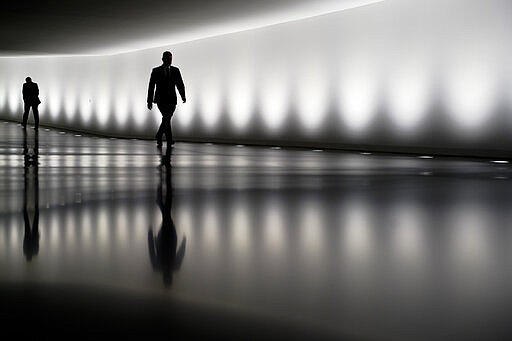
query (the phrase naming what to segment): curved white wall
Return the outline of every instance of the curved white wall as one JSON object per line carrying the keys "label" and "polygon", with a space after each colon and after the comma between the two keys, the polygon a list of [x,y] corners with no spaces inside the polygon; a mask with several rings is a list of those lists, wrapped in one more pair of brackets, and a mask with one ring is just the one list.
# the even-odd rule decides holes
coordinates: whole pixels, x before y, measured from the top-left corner
{"label": "curved white wall", "polygon": [[109,134],[153,137],[160,119],[156,108],[150,113],[146,108],[146,92],[151,68],[159,64],[162,50],[168,49],[174,52],[174,64],[180,68],[186,84],[188,102],[178,107],[173,123],[177,138],[342,146],[371,145],[390,150],[410,147],[446,150],[462,149],[479,155],[493,150],[507,156],[512,155],[512,42],[509,37],[512,30],[512,3],[508,0],[386,0],[379,3],[323,16],[170,46],[117,55],[86,57],[21,57],[0,59],[0,112],[4,118],[19,119],[22,111],[21,84],[29,74],[41,89],[41,122]]}

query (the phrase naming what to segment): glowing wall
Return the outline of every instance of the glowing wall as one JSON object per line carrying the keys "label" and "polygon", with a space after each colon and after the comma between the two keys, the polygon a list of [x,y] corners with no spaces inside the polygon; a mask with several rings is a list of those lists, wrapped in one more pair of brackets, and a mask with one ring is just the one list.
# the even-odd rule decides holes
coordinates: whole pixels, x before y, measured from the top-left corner
{"label": "glowing wall", "polygon": [[512,31],[512,3],[507,0],[386,0],[375,4],[312,18],[170,46],[106,56],[42,57],[0,58],[0,117],[14,119],[22,116],[21,85],[28,74],[40,85],[42,103],[40,108],[42,123],[118,135],[153,137],[160,119],[156,108],[150,113],[146,108],[146,92],[151,68],[159,64],[162,50],[169,49],[174,53],[174,64],[180,68],[186,84],[188,102],[178,107],[173,123],[176,136],[183,139],[336,146],[378,146],[382,149],[430,148],[448,151],[461,149],[477,154],[494,151],[512,156],[512,41],[509,36]]}

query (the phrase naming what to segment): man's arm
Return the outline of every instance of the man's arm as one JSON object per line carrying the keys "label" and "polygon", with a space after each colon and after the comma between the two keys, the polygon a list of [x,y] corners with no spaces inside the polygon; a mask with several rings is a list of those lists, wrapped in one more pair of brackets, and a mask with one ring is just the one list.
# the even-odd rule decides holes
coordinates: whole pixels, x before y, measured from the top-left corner
{"label": "man's arm", "polygon": [[39,96],[39,89],[37,83],[33,83],[35,84],[34,89],[35,87],[35,95],[36,97]]}
{"label": "man's arm", "polygon": [[182,99],[183,103],[187,102],[186,101],[185,88],[181,74],[178,68],[177,71],[177,75],[176,86]]}
{"label": "man's arm", "polygon": [[154,69],[151,73],[148,90],[147,103],[148,109],[152,110],[152,105],[154,96],[155,84],[155,80]]}
{"label": "man's arm", "polygon": [[26,99],[26,84],[23,84],[22,89],[22,97],[25,102]]}

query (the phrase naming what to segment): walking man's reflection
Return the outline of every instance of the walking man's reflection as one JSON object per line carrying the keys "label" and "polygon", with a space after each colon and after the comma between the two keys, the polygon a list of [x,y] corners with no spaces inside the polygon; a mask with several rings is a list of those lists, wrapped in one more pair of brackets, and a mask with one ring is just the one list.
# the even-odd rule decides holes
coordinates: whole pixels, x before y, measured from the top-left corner
{"label": "walking man's reflection", "polygon": [[39,216],[39,197],[38,174],[38,131],[34,131],[34,141],[32,146],[29,146],[27,132],[25,129],[24,134],[24,143],[23,147],[24,159],[24,204],[23,208],[24,224],[24,230],[23,251],[27,261],[31,261],[33,257],[37,255],[39,250],[39,232],[38,228]]}
{"label": "walking man's reflection", "polygon": [[[164,285],[168,287],[172,284],[173,276],[173,272],[177,271],[180,269],[185,253],[186,241],[186,237],[184,237],[177,251],[177,232],[171,215],[172,205],[172,185],[171,172],[170,155],[166,154],[160,167],[160,181],[157,193],[157,202],[162,214],[162,225],[155,239],[153,231],[150,226],[148,234],[148,243],[150,260],[154,269],[163,273],[163,279]],[[163,179],[165,177],[165,188]]]}

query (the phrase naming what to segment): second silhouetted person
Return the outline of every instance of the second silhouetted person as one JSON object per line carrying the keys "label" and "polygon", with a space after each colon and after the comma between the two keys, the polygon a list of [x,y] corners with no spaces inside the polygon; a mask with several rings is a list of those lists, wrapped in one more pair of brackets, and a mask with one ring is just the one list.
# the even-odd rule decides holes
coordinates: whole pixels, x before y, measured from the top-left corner
{"label": "second silhouetted person", "polygon": [[152,103],[156,103],[162,115],[162,122],[156,134],[157,144],[161,147],[163,135],[166,135],[167,143],[172,145],[174,141],[172,136],[171,119],[176,108],[177,102],[177,98],[175,89],[177,88],[184,104],[186,101],[185,88],[180,71],[177,67],[171,66],[172,62],[172,52],[165,51],[162,57],[163,65],[153,68],[150,79],[148,91],[147,103],[148,109],[152,110]]}
{"label": "second silhouetted person", "polygon": [[26,78],[26,83],[23,84],[22,92],[24,103],[24,111],[22,125],[23,128],[26,128],[30,109],[31,107],[34,115],[35,129],[38,129],[39,123],[39,117],[38,106],[41,102],[39,98],[39,89],[37,83],[32,82],[31,76]]}

